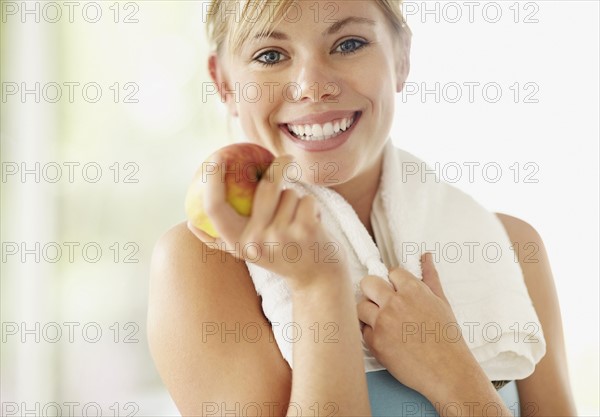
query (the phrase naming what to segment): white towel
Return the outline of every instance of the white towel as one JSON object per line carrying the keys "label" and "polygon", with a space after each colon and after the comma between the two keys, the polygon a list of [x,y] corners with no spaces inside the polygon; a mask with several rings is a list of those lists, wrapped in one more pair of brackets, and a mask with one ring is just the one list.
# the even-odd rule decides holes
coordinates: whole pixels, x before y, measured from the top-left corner
{"label": "white towel", "polygon": [[[499,219],[462,191],[430,174],[422,178],[421,173],[430,167],[410,153],[394,147],[390,138],[385,146],[381,182],[372,207],[371,221],[379,249],[349,203],[338,193],[326,187],[300,183],[286,184],[302,195],[313,193],[320,205],[322,222],[336,241],[345,248],[348,255],[350,274],[358,301],[362,293],[358,284],[365,275],[378,275],[388,281],[388,268],[403,267],[421,280],[420,256],[424,252],[431,252],[444,290],[461,328],[464,339],[490,380],[508,380],[521,379],[530,375],[546,350],[542,329],[528,293],[519,264],[510,248],[511,243]],[[284,279],[250,262],[246,262],[257,292],[262,298],[262,308],[273,329],[275,339],[283,356],[292,368],[293,329],[289,327],[293,323],[290,291]],[[385,369],[368,350],[363,339],[363,348],[366,372]],[[448,329],[450,338],[456,329]]]}

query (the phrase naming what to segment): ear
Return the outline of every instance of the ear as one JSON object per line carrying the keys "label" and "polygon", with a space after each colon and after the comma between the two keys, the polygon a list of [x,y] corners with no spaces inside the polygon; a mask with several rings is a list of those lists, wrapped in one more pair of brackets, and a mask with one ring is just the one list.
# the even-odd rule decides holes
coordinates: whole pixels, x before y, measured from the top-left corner
{"label": "ear", "polygon": [[235,89],[230,88],[230,83],[226,75],[223,63],[221,59],[216,52],[210,54],[208,61],[208,68],[210,76],[214,83],[220,96],[221,100],[226,106],[233,117],[237,117],[238,113],[236,105],[237,99],[235,95]]}
{"label": "ear", "polygon": [[396,48],[396,92],[399,93],[403,90],[405,83],[410,71],[410,59],[411,37],[410,33],[405,33],[395,42]]}

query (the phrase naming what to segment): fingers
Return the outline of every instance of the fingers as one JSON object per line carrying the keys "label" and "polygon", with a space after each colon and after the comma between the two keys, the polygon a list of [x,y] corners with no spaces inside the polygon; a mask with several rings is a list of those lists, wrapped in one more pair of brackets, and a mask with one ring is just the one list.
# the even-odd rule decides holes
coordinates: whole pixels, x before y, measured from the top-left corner
{"label": "fingers", "polygon": [[200,240],[204,243],[213,245],[219,243],[220,239],[212,236],[208,234],[202,230],[195,227],[188,219],[187,224],[187,226],[190,231]]}
{"label": "fingers", "polygon": [[422,255],[421,259],[423,278],[422,282],[430,288],[432,292],[442,299],[448,302],[442,287],[439,277],[439,275],[435,267],[431,253],[426,253]]}
{"label": "fingers", "polygon": [[373,302],[368,300],[364,300],[357,304],[357,311],[359,320],[371,327],[375,326],[376,319],[379,313],[379,307]]}
{"label": "fingers", "polygon": [[[252,212],[252,219],[254,227],[258,230],[264,230],[272,221],[280,200],[280,196],[282,191],[284,168],[293,161],[292,157],[288,155],[284,155],[275,159],[271,165],[267,170],[265,175],[258,184],[255,193]],[[288,201],[286,204],[286,212],[284,216],[288,215],[291,208],[292,202]],[[292,200],[289,192],[285,199]]]}
{"label": "fingers", "polygon": [[232,185],[223,182],[225,165],[218,160],[213,162],[216,166],[206,181],[205,201],[205,210],[220,238],[215,238],[189,224],[188,228],[203,242],[212,244],[223,243],[228,251],[242,259],[257,259],[265,248],[265,243],[272,241],[282,242],[297,241],[304,242],[313,238],[318,239],[323,237],[322,231],[316,227],[320,221],[320,208],[315,197],[311,194],[300,197],[294,189],[284,189],[285,179],[285,171],[294,158],[289,155],[285,155],[275,159],[253,190],[250,217],[239,215],[229,203],[232,197],[227,187]]}
{"label": "fingers", "polygon": [[300,224],[307,225],[311,225],[320,222],[320,209],[314,196],[309,194],[310,195],[303,196],[299,203],[294,220],[297,220]]}
{"label": "fingers", "polygon": [[365,296],[380,307],[384,305],[394,293],[394,289],[383,279],[377,276],[367,275],[360,282],[360,286]]}
{"label": "fingers", "polygon": [[404,291],[408,286],[417,286],[422,284],[419,279],[405,269],[398,267],[398,268],[391,270],[389,274],[389,279],[392,284],[395,291],[400,292]]}
{"label": "fingers", "polygon": [[285,227],[289,225],[293,220],[299,203],[299,198],[297,194],[294,190],[288,189],[282,191],[281,196],[278,207],[277,207],[275,216],[272,223],[276,227]]}
{"label": "fingers", "polygon": [[231,252],[226,243],[222,239],[213,237],[202,230],[195,227],[188,219],[187,224],[188,229],[201,241],[208,246],[212,248],[222,249],[221,250],[225,249]]}
{"label": "fingers", "polygon": [[397,268],[391,271],[390,270],[389,278],[393,285],[396,292],[403,293],[424,286],[437,296],[448,303],[448,302],[439,279],[439,275],[434,265],[431,253],[426,253],[421,256],[422,275],[423,275],[422,281],[403,268]]}
{"label": "fingers", "polygon": [[212,242],[216,239],[199,229],[192,225],[191,221],[189,219],[186,224],[187,224],[187,228],[200,240],[205,243]]}
{"label": "fingers", "polygon": [[296,221],[304,225],[309,225],[320,221],[320,210],[318,206],[316,198],[311,194],[300,197],[297,192],[291,189],[286,189],[281,192],[281,197],[271,224],[276,227],[288,227],[292,222]]}
{"label": "fingers", "polygon": [[362,333],[364,341],[365,341],[368,348],[372,349],[373,341],[373,329],[372,327],[368,325],[364,325],[362,329]]}
{"label": "fingers", "polygon": [[[283,170],[292,160],[291,156],[286,155],[275,159],[270,167],[266,171],[264,176],[257,184],[252,203],[252,214],[250,218],[237,213],[227,200],[227,185],[224,180],[225,176],[223,172],[224,166],[223,161],[219,160],[210,162],[216,166],[209,176],[207,174],[205,192],[205,211],[211,219],[216,230],[222,238],[221,242],[226,242],[229,251],[233,248],[247,230],[250,221],[252,221],[252,230],[264,230],[271,221],[280,201],[283,179]],[[285,208],[280,221],[284,218],[293,218],[296,205],[290,195],[286,197]],[[206,235],[190,228],[193,233],[202,241],[211,242]]]}
{"label": "fingers", "polygon": [[224,164],[220,159],[216,161],[211,161],[210,164],[215,166],[215,170],[206,176],[204,208],[218,234],[223,237],[224,241],[231,242],[236,241],[235,236],[238,236],[244,228],[247,222],[247,218],[237,213],[227,200],[227,186],[224,180],[225,176],[223,172]]}

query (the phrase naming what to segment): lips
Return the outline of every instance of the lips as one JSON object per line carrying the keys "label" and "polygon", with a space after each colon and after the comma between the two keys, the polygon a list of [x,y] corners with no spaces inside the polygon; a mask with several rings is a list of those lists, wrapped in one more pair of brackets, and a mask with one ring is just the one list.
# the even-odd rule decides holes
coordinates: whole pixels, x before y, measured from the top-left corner
{"label": "lips", "polygon": [[[318,117],[299,119],[301,122],[318,120],[322,123],[300,124],[296,121],[294,124],[290,123],[280,125],[280,129],[296,144],[303,149],[309,151],[324,151],[333,149],[339,147],[348,140],[352,131],[360,119],[362,112],[349,112],[332,112],[323,114]],[[346,117],[337,118],[341,115]]]}
{"label": "lips", "polygon": [[305,140],[326,140],[336,136],[341,133],[349,129],[357,117],[359,111],[331,111],[323,113],[305,116],[283,124],[291,134],[300,139]]}
{"label": "lips", "polygon": [[339,119],[335,119],[321,124],[316,123],[312,124],[288,124],[286,125],[289,132],[301,140],[314,141],[326,140],[339,135],[349,129],[355,121],[355,113],[353,115]]}

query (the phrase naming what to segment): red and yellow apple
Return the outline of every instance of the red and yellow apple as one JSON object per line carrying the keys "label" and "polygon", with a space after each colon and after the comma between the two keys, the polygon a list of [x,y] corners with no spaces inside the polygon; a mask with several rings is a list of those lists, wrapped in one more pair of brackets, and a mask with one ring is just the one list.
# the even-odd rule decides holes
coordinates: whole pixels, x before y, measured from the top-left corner
{"label": "red and yellow apple", "polygon": [[226,190],[226,201],[242,216],[251,216],[253,198],[258,183],[263,175],[275,158],[271,152],[261,146],[251,143],[238,143],[221,148],[206,159],[197,171],[187,192],[185,202],[185,209],[188,220],[197,228],[214,237],[219,236],[204,208],[205,189],[209,176],[219,176],[218,180],[224,183]]}

